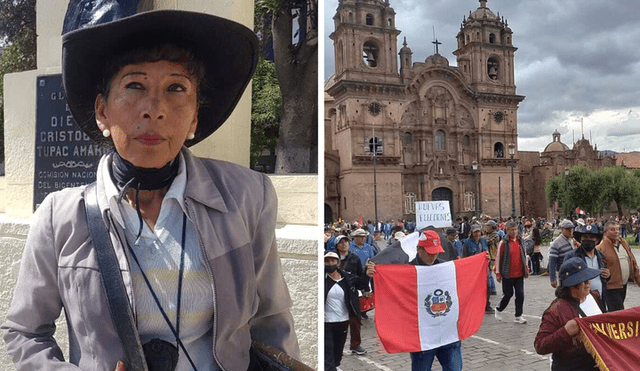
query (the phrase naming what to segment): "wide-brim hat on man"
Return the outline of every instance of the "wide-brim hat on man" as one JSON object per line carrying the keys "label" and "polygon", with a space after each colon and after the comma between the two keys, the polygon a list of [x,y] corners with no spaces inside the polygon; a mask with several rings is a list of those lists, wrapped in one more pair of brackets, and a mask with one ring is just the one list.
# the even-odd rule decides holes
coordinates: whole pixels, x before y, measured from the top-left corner
{"label": "wide-brim hat on man", "polygon": [[358,229],[356,229],[353,233],[352,231],[351,237],[365,237],[369,235],[369,232],[364,230],[360,228]]}
{"label": "wide-brim hat on man", "polygon": [[440,238],[437,232],[432,230],[428,230],[420,235],[418,242],[418,247],[423,247],[428,254],[435,254],[445,252],[441,245]]}
{"label": "wide-brim hat on man", "polygon": [[566,287],[570,287],[599,276],[602,272],[598,269],[589,268],[584,260],[578,257],[574,257],[564,261],[559,271],[559,276],[562,286]]}
{"label": "wide-brim hat on man", "polygon": [[581,242],[581,239],[583,235],[588,234],[597,236],[598,240],[601,240],[603,236],[603,233],[597,225],[584,225],[584,226],[576,228],[573,232],[573,236],[576,241]]}
{"label": "wide-brim hat on man", "polygon": [[99,92],[98,87],[104,84],[106,66],[112,58],[123,53],[143,48],[147,49],[168,44],[189,50],[195,58],[204,64],[205,72],[200,88],[200,100],[205,102],[198,107],[198,123],[194,138],[185,142],[187,146],[193,145],[207,137],[220,127],[230,115],[241,97],[255,70],[258,58],[259,46],[257,38],[252,30],[236,22],[208,14],[174,10],[158,10],[140,13],[110,22],[81,28],[63,35],[62,62],[63,86],[71,113],[83,131],[94,140],[100,139],[102,135],[96,124],[94,112],[95,98]]}

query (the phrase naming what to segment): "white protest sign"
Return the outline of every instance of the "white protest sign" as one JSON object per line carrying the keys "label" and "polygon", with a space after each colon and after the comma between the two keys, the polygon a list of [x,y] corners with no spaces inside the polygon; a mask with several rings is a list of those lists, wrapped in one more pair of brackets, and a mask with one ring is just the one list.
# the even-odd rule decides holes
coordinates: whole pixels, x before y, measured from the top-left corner
{"label": "white protest sign", "polygon": [[452,225],[452,221],[450,209],[449,201],[444,200],[442,201],[422,201],[416,202],[416,228],[421,229],[430,225],[436,228],[448,227]]}

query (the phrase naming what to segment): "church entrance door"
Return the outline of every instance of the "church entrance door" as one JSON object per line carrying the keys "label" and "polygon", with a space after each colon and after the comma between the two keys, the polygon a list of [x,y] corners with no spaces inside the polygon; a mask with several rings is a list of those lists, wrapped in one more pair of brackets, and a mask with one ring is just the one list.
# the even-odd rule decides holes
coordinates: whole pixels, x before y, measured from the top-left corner
{"label": "church entrance door", "polygon": [[431,200],[434,201],[438,201],[445,200],[449,201],[449,204],[450,212],[452,216],[452,221],[454,217],[453,200],[453,191],[450,189],[445,187],[441,187],[433,190],[431,196]]}

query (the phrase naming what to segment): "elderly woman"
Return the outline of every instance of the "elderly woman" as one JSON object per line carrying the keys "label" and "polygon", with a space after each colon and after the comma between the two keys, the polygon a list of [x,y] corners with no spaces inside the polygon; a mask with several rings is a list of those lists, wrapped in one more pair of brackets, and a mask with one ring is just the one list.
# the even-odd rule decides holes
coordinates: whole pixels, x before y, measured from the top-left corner
{"label": "elderly woman", "polygon": [[542,321],[534,343],[536,351],[540,354],[552,353],[552,370],[597,370],[596,363],[583,346],[575,337],[580,330],[575,318],[586,315],[579,305],[585,302],[590,294],[595,297],[598,303],[598,295],[596,291],[590,291],[590,280],[601,275],[601,270],[589,268],[583,260],[576,256],[565,261],[559,270],[560,284],[556,289],[556,298],[543,314]]}
{"label": "elderly woman", "polygon": [[[85,370],[150,369],[155,358],[169,358],[174,370],[248,370],[252,340],[258,340],[295,356],[299,354],[290,311],[291,301],[282,275],[275,242],[276,195],[268,177],[230,163],[195,157],[187,148],[212,134],[230,115],[255,70],[259,43],[252,31],[237,23],[206,14],[178,11],[153,11],[70,32],[63,37],[63,80],[69,108],[84,132],[113,146],[115,150],[101,159],[94,189],[73,188],[50,194],[34,215],[25,249],[12,305],[3,328],[8,350],[19,370],[81,369]],[[98,261],[97,250],[110,243],[117,259],[115,266],[126,289],[125,306],[114,307],[105,293],[103,268]],[[102,241],[92,240],[86,215],[94,198],[109,236]],[[64,308],[69,330],[69,364],[54,338],[55,322]],[[123,340],[115,322],[126,321],[135,324],[135,339]]]}

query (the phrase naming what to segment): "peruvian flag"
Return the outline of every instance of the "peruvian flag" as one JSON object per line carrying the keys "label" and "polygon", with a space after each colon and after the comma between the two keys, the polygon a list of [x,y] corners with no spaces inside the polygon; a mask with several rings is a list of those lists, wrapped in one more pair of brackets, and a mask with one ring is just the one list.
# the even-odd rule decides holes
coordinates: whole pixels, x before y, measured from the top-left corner
{"label": "peruvian flag", "polygon": [[478,254],[473,256],[431,266],[397,265],[377,265],[374,278],[376,295],[375,305],[376,307],[375,320],[377,332],[387,352],[391,353],[406,352],[416,352],[432,349],[467,338],[477,332],[482,323],[486,301],[488,269],[489,258],[485,254]]}
{"label": "peruvian flag", "polygon": [[579,215],[584,215],[585,213],[585,211],[578,207],[575,209],[575,213]]}

